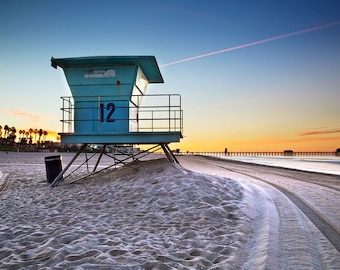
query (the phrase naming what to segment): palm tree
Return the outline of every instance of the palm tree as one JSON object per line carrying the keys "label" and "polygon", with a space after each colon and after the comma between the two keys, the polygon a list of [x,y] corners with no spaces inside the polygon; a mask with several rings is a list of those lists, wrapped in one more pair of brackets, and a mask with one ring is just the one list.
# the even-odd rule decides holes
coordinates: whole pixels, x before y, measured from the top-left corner
{"label": "palm tree", "polygon": [[41,139],[41,137],[43,134],[43,130],[41,129],[40,128],[38,132],[39,136],[39,143]]}
{"label": "palm tree", "polygon": [[32,128],[30,128],[29,131],[29,143],[32,144],[32,135],[30,135],[34,132]]}
{"label": "palm tree", "polygon": [[10,145],[13,146],[14,146],[15,141],[16,137],[16,128],[14,127],[12,127],[8,129],[9,134],[10,135],[6,137],[10,140],[9,141]]}
{"label": "palm tree", "polygon": [[33,129],[35,130],[33,131],[35,135],[35,137],[34,138],[36,143],[37,143],[36,136],[38,134],[38,130],[37,129]]}
{"label": "palm tree", "polygon": [[4,137],[7,138],[8,133],[9,129],[8,125],[5,125],[4,128]]}
{"label": "palm tree", "polygon": [[10,134],[13,138],[14,135],[16,138],[16,132],[17,132],[15,127],[13,127],[9,129],[10,133]]}
{"label": "palm tree", "polygon": [[0,138],[2,138],[2,126],[0,124]]}
{"label": "palm tree", "polygon": [[44,137],[44,141],[46,141],[46,137],[48,134],[48,132],[46,131],[43,132]]}
{"label": "palm tree", "polygon": [[[21,137],[20,141],[27,141],[25,139],[26,131],[25,130],[21,130]],[[20,131],[19,132],[20,134]]]}

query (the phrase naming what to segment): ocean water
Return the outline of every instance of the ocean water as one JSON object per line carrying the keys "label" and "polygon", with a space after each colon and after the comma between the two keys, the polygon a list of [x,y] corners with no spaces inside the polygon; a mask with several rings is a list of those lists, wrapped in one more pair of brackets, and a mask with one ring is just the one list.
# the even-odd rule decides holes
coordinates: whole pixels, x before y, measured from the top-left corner
{"label": "ocean water", "polygon": [[235,160],[252,163],[265,165],[282,167],[307,171],[324,173],[340,175],[340,157],[238,157],[240,156],[234,157],[228,156],[222,158],[228,159]]}

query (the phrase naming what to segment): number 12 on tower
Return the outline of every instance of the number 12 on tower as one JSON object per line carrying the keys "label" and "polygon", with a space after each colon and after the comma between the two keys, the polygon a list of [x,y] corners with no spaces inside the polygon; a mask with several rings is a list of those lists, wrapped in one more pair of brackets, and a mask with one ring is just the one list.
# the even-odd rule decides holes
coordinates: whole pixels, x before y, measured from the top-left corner
{"label": "number 12 on tower", "polygon": [[100,122],[115,122],[115,120],[113,118],[113,114],[115,111],[116,107],[114,103],[109,103],[105,105],[104,103],[100,103]]}

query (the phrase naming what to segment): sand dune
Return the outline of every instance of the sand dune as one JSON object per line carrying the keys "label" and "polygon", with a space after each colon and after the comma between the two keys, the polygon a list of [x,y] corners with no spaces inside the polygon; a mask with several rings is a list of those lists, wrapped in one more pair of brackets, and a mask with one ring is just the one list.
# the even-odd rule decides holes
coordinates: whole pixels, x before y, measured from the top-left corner
{"label": "sand dune", "polygon": [[232,180],[192,172],[162,159],[134,163],[126,167],[104,172],[72,184],[66,181],[56,188],[51,189],[46,182],[37,177],[37,171],[18,171],[12,178],[10,185],[1,195],[0,256],[1,268],[14,269],[20,268],[33,269],[42,269],[52,267],[56,269],[73,268],[100,269],[233,269],[240,264],[244,244],[247,239],[249,225],[247,220],[243,218],[244,190],[238,183]]}

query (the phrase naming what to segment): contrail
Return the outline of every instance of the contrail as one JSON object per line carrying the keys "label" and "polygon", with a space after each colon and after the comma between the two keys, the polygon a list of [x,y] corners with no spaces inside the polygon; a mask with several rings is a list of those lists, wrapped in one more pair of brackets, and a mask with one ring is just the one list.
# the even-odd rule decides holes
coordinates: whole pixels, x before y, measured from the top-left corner
{"label": "contrail", "polygon": [[256,45],[273,41],[286,38],[289,37],[302,34],[309,32],[315,31],[334,26],[340,24],[340,20],[335,22],[331,23],[314,27],[282,35],[269,38],[258,41],[253,42],[225,49],[208,53],[176,61],[160,65],[160,67],[163,67],[172,65],[197,59],[206,57],[231,51],[248,47]]}

